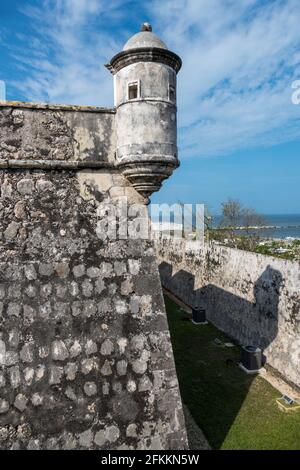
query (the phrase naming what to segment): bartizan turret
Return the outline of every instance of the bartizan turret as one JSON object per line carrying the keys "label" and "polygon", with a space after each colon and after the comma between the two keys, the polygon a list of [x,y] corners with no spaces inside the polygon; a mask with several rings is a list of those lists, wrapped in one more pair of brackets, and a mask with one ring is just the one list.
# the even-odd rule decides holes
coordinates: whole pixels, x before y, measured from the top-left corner
{"label": "bartizan turret", "polygon": [[114,76],[114,98],[117,111],[116,118],[117,147],[116,152],[116,164],[138,192],[147,198],[154,192],[159,190],[163,181],[171,175],[174,169],[178,167],[176,101],[176,76],[181,67],[182,62],[179,56],[168,50],[167,46],[153,32],[150,23],[144,23],[140,32],[131,37],[124,46],[123,51],[114,56],[107,66]]}

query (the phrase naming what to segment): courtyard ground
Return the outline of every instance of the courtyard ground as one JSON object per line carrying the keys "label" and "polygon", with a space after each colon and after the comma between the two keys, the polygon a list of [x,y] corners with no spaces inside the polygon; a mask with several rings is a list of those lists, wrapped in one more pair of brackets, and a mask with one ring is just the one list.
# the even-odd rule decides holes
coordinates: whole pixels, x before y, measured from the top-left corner
{"label": "courtyard ground", "polygon": [[300,449],[300,410],[285,412],[280,410],[276,400],[283,395],[259,375],[251,376],[244,373],[237,365],[241,351],[239,345],[225,347],[225,343],[233,343],[230,339],[211,324],[196,326],[191,322],[187,313],[171,299],[165,296],[165,300],[180,389],[183,401],[193,418],[204,434],[213,449],[230,449],[275,450]]}

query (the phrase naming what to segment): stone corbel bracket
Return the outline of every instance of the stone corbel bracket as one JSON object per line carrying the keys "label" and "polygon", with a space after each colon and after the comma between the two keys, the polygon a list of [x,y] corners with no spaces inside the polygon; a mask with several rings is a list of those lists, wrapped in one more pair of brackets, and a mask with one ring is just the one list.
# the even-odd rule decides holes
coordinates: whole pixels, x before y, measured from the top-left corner
{"label": "stone corbel bracket", "polygon": [[139,154],[136,157],[132,156],[130,158],[117,162],[116,166],[121,170],[123,174],[138,192],[148,199],[153,192],[159,191],[163,181],[171,176],[174,170],[180,166],[180,162],[177,158],[170,156],[169,158],[163,157],[152,158],[150,159],[144,156],[143,159]]}

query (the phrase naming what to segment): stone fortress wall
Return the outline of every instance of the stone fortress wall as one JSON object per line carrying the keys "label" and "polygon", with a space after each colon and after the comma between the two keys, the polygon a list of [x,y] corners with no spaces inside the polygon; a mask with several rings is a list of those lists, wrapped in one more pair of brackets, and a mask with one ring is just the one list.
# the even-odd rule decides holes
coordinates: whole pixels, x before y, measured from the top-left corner
{"label": "stone fortress wall", "polygon": [[296,262],[287,261],[272,257],[211,244],[203,244],[199,242],[165,238],[156,242],[157,259],[160,266],[162,285],[187,304],[205,308],[209,321],[241,344],[258,346],[262,348],[268,364],[288,380],[300,388],[300,265]]}
{"label": "stone fortress wall", "polygon": [[147,202],[144,196],[138,193],[115,165],[115,109],[5,103],[0,105],[0,449],[181,449],[187,446],[182,408],[155,254],[151,242],[139,240],[102,240],[98,231],[99,214],[96,209],[103,203],[117,204],[125,195],[130,204]]}

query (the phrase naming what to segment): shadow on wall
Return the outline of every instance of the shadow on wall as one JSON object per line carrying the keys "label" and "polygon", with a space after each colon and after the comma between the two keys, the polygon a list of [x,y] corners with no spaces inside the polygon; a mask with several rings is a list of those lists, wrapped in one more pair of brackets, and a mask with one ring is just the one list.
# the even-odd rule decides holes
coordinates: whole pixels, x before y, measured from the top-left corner
{"label": "shadow on wall", "polygon": [[163,287],[169,290],[186,304],[192,307],[206,308],[207,317],[214,325],[243,345],[253,345],[265,350],[273,341],[276,337],[278,332],[278,310],[282,277],[280,272],[269,265],[253,285],[254,303],[212,284],[194,290],[195,278],[193,274],[182,269],[172,276],[172,266],[164,261],[159,267]]}
{"label": "shadow on wall", "polygon": [[[172,276],[172,266],[164,261],[159,267],[163,286],[188,305],[206,309],[208,320],[242,345],[251,345],[259,347],[265,351],[276,337],[278,332],[278,310],[282,280],[282,274],[269,265],[253,285],[254,302],[250,302],[214,285],[210,284],[198,289],[194,289],[195,281],[194,275],[182,269]],[[227,417],[222,420],[218,421],[219,425],[223,427],[218,448],[220,447],[237,415],[247,395],[254,377],[249,375],[245,381],[246,386],[236,401],[230,402],[224,411]],[[217,403],[214,413],[219,413]],[[210,412],[214,412],[213,407]]]}

